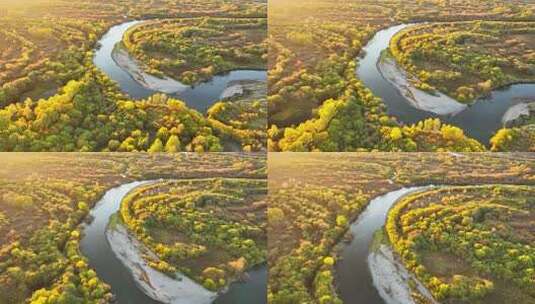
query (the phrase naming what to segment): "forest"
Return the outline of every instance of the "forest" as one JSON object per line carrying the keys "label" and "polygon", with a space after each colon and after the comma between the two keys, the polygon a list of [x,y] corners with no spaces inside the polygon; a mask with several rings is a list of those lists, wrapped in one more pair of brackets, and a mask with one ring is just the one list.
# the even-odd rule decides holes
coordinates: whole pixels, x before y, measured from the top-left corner
{"label": "forest", "polygon": [[[535,19],[533,4],[523,1],[432,0],[424,1],[361,1],[343,2],[326,0],[306,1],[292,1],[272,0],[270,4],[269,18],[268,91],[269,122],[268,137],[268,150],[275,151],[475,151],[491,149],[495,151],[527,151],[533,148],[533,128],[519,127],[498,131],[492,143],[480,142],[465,135],[463,130],[455,126],[433,121],[439,128],[426,128],[429,119],[413,124],[404,124],[388,114],[383,101],[372,93],[355,74],[364,47],[377,31],[399,23],[432,22],[474,21],[477,25],[486,20],[513,21],[524,21],[517,29]],[[517,43],[526,45],[517,47],[518,54],[509,53],[510,48],[506,49],[507,56],[517,58],[514,63],[522,71],[514,77],[529,77],[529,59],[521,56],[529,53],[529,44],[518,38]],[[498,31],[490,36],[500,40]],[[449,77],[453,73],[442,73]],[[515,39],[508,37],[506,41]]]}
{"label": "forest", "polygon": [[244,272],[251,267],[265,262],[267,253],[266,214],[266,201],[267,189],[266,180],[219,178],[212,179],[186,179],[162,182],[138,188],[132,192],[123,200],[120,213],[122,221],[143,243],[155,253],[159,260],[149,260],[149,265],[173,277],[177,271],[189,276],[208,289],[217,291],[226,287],[232,282],[242,277]]}
{"label": "forest", "polygon": [[191,85],[208,80],[214,75],[237,69],[265,69],[267,56],[267,46],[266,41],[267,23],[265,18],[250,18],[228,19],[207,17],[209,18],[185,19],[176,19],[150,22],[135,26],[128,30],[123,38],[123,46],[139,60],[146,64],[148,73],[159,76],[172,76],[183,83]]}
{"label": "forest", "polygon": [[[108,285],[99,279],[98,274],[88,266],[88,262],[79,249],[83,222],[90,221],[89,212],[106,190],[131,181],[162,178],[187,180],[211,177],[225,179],[261,179],[266,177],[265,157],[261,155],[224,153],[198,154],[102,153],[92,154],[68,153],[3,153],[0,171],[0,274],[0,303],[12,304],[27,303],[111,303],[113,298]],[[214,198],[226,197],[222,202],[234,202],[237,209],[247,209],[251,206],[241,206],[239,201],[221,193]],[[251,263],[262,257],[262,251],[250,256]],[[244,231],[238,229],[238,235],[246,236]],[[252,234],[257,226],[251,224],[250,229]],[[261,218],[261,213],[252,213]],[[260,184],[255,189],[262,189]]]}
{"label": "forest", "polygon": [[389,213],[386,229],[390,242],[405,264],[432,293],[435,298],[443,303],[534,303],[535,295],[532,288],[535,283],[534,272],[535,251],[532,230],[532,213],[535,203],[533,186],[500,185],[440,188],[410,195],[401,200]]}
{"label": "forest", "polygon": [[[198,64],[199,68],[211,69],[206,63],[221,57],[221,64],[212,73],[220,72],[237,64],[261,66],[264,48],[261,44],[262,28],[266,14],[266,4],[261,2],[221,1],[179,1],[131,1],[124,2],[92,1],[73,2],[61,0],[48,1],[25,1],[2,4],[0,44],[0,151],[170,151],[227,151],[227,145],[238,146],[234,150],[258,151],[266,149],[266,129],[264,124],[256,129],[244,129],[232,123],[233,117],[248,113],[248,106],[229,105],[241,112],[225,120],[214,119],[187,107],[182,101],[164,95],[154,95],[141,100],[134,100],[122,92],[117,85],[93,64],[94,49],[98,47],[97,42],[110,26],[129,20],[167,18],[196,18],[208,21],[204,30],[211,34],[211,38],[227,48],[230,44],[216,34],[224,26],[218,22],[228,22],[227,26],[237,27],[236,38],[248,39],[247,33],[252,35],[260,45],[253,44],[243,48],[235,48],[227,56],[217,55],[213,47],[199,42],[185,51],[188,55],[195,49],[204,49],[205,56]],[[161,33],[176,42],[186,44],[191,41],[173,36],[176,24],[171,21],[169,32]],[[174,54],[166,60],[180,61]],[[132,42],[145,45],[144,40]],[[213,24],[207,20],[219,20]],[[265,103],[263,98],[256,101]]]}
{"label": "forest", "polygon": [[[533,241],[529,232],[533,228],[532,217],[533,201],[528,191],[535,184],[533,158],[530,154],[431,153],[277,153],[270,155],[269,161],[268,256],[270,275],[268,286],[268,303],[342,303],[337,294],[337,285],[335,267],[338,261],[338,246],[343,245],[350,225],[364,210],[371,199],[402,187],[429,185],[452,185],[443,189],[455,189],[455,185],[532,185],[526,186],[497,187],[496,194],[488,190],[464,201],[463,196],[447,195],[437,197],[431,201],[430,210],[440,212],[435,225],[434,217],[415,217],[422,212],[416,211],[411,213],[413,221],[402,222],[405,226],[413,222],[412,228],[422,229],[422,234],[427,233],[443,240],[441,249],[448,250],[447,240],[455,240],[453,233],[462,228],[464,235],[469,232],[464,226],[444,225],[441,221],[442,217],[450,223],[455,216],[455,223],[459,223],[482,203],[480,214],[489,214],[486,221],[468,223],[474,227],[472,244],[477,244],[476,239],[491,237],[502,250],[526,246],[519,253],[533,252]],[[508,262],[513,260],[502,261],[497,250],[490,256],[490,252],[482,267],[494,267],[482,279],[486,280]],[[514,274],[525,295],[529,295],[522,286],[533,284],[533,274],[529,272]],[[411,236],[411,241],[407,245],[415,246],[413,230],[405,230],[401,237]],[[475,251],[483,246],[491,247],[490,240],[480,241],[478,247],[471,251],[476,262]],[[456,230],[441,233],[439,227],[449,227]],[[475,280],[462,278],[459,284],[473,283]],[[467,212],[463,213],[462,206],[470,202]],[[457,205],[439,207],[451,201]],[[409,258],[414,258],[413,254],[402,252]],[[508,208],[509,212],[501,212],[502,208]],[[483,303],[510,303],[497,301]],[[415,223],[418,219],[422,221],[421,225]],[[428,242],[429,248],[437,248]],[[476,272],[484,268],[474,268]],[[496,289],[499,294],[505,291]],[[475,230],[481,232],[478,236]]]}

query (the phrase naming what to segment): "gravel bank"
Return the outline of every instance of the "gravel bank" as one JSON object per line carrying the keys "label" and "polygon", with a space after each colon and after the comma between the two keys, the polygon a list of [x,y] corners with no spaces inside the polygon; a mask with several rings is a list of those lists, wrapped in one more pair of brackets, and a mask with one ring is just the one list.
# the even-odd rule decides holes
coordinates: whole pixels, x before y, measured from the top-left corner
{"label": "gravel bank", "polygon": [[107,239],[113,251],[125,266],[130,269],[139,288],[147,295],[155,300],[168,304],[210,304],[216,298],[217,294],[206,289],[192,280],[185,276],[181,275],[179,279],[173,279],[166,275],[150,267],[142,257],[143,254],[155,257],[154,253],[150,252],[146,247],[129,234],[127,230],[124,226],[117,224],[112,228],[108,228],[106,232]]}
{"label": "gravel bank", "polygon": [[185,90],[189,87],[180,82],[169,77],[161,78],[156,77],[145,72],[140,67],[136,60],[131,57],[125,49],[118,44],[113,50],[112,57],[116,64],[129,74],[137,82],[144,87],[148,89],[168,94],[174,94]]}
{"label": "gravel bank", "polygon": [[398,66],[393,58],[386,56],[382,56],[377,65],[382,76],[399,90],[399,91],[413,107],[429,112],[440,115],[455,115],[461,112],[467,108],[467,105],[463,104],[448,96],[439,92],[435,95],[430,94],[414,87],[410,81],[411,76],[401,69]]}
{"label": "gravel bank", "polygon": [[511,107],[505,112],[502,118],[502,122],[505,126],[506,125],[514,124],[514,122],[523,116],[530,116],[531,112],[535,112],[535,102],[522,102]]}
{"label": "gravel bank", "polygon": [[395,257],[389,245],[381,244],[376,251],[371,251],[368,257],[368,265],[373,278],[373,282],[379,293],[387,304],[416,304],[412,298],[409,283],[411,279],[415,281],[417,290],[432,303],[439,304],[437,301],[435,301],[429,291],[409,273],[406,269]]}

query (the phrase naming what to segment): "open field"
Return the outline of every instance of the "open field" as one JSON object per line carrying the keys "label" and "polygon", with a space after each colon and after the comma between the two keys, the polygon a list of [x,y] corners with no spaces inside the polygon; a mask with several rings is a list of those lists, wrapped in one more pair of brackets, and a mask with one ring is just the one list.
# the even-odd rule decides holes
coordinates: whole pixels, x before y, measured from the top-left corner
{"label": "open field", "polygon": [[0,274],[0,303],[13,304],[28,301],[32,303],[45,303],[57,301],[65,301],[91,303],[108,303],[112,297],[109,288],[88,265],[87,260],[79,250],[83,222],[92,220],[87,215],[107,189],[132,181],[157,179],[240,178],[260,179],[265,178],[265,157],[261,155],[225,154],[126,154],[103,153],[95,154],[63,154],[43,153],[31,154],[3,153],[0,171]]}

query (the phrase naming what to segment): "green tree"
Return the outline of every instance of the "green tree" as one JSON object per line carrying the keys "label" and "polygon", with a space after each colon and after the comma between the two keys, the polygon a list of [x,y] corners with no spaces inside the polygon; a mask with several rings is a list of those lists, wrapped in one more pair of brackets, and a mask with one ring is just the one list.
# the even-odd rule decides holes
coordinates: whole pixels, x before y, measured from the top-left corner
{"label": "green tree", "polygon": [[149,148],[148,152],[152,153],[163,152],[164,150],[163,144],[161,140],[158,138],[156,138],[150,148]]}
{"label": "green tree", "polygon": [[180,146],[180,141],[178,137],[179,136],[173,135],[171,136],[170,136],[165,146],[165,151],[168,152],[177,152],[181,151]]}

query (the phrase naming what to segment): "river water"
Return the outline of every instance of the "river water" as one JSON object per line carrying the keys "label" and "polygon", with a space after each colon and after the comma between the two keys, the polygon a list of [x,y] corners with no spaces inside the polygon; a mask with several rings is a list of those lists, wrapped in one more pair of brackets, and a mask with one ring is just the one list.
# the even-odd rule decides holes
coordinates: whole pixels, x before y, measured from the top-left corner
{"label": "river water", "polygon": [[375,232],[383,227],[387,218],[387,214],[391,207],[401,198],[410,193],[423,190],[428,187],[409,187],[390,192],[371,200],[368,206],[350,226],[350,232],[354,236],[350,243],[345,245],[340,253],[340,257],[335,266],[337,291],[344,304],[387,304],[382,298],[374,285],[371,273],[368,264],[368,257],[370,253],[370,248]]}
{"label": "river water", "polygon": [[[119,84],[122,91],[135,99],[142,99],[159,92],[147,88],[138,83],[128,72],[124,70],[113,60],[112,55],[113,50],[116,44],[122,41],[123,34],[131,27],[144,21],[129,21],[124,23],[111,27],[109,31],[103,36],[99,42],[100,47],[95,51],[94,64],[110,78]],[[209,81],[201,83],[195,86],[185,86],[182,91],[170,95],[185,102],[189,107],[197,110],[203,113],[212,105],[220,99],[219,97],[231,81],[244,80],[256,80],[265,81],[267,77],[267,72],[263,70],[236,70],[224,74],[216,75]]]}
{"label": "river water", "polygon": [[[93,218],[92,222],[84,227],[83,236],[80,243],[81,251],[88,260],[89,265],[95,270],[99,278],[111,286],[112,292],[116,297],[119,304],[159,304],[160,302],[154,300],[146,295],[138,288],[130,270],[116,256],[110,246],[106,237],[106,230],[110,217],[119,211],[122,199],[135,188],[154,181],[137,181],[113,188],[107,191],[90,213]],[[267,267],[263,264],[248,271],[248,280],[231,284],[228,290],[217,298],[213,303],[222,304],[232,304],[267,303]]]}
{"label": "river water", "polygon": [[382,98],[387,107],[387,112],[398,119],[401,123],[411,124],[427,118],[434,118],[439,117],[443,122],[457,126],[463,129],[467,135],[476,139],[485,145],[489,146],[489,140],[496,131],[502,127],[502,118],[507,109],[517,103],[522,98],[535,97],[535,84],[517,84],[493,91],[491,95],[477,100],[463,111],[455,115],[438,115],[415,108],[404,98],[397,88],[382,76],[377,66],[382,51],[388,48],[391,38],[398,32],[412,24],[402,24],[379,31],[368,43],[364,48],[365,56],[358,61],[357,75],[374,94]]}

